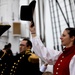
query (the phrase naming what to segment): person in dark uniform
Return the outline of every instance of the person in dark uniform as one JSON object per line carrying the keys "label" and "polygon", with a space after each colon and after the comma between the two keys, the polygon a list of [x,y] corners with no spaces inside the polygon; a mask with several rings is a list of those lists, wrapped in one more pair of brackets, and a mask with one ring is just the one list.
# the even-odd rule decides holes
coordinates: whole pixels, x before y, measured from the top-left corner
{"label": "person in dark uniform", "polygon": [[38,56],[31,52],[32,44],[30,40],[25,38],[21,41],[20,45],[19,49],[20,47],[19,51],[20,49],[20,53],[15,56],[15,58],[14,62],[10,71],[10,74],[13,75],[13,74],[16,75],[31,75],[29,74],[34,75],[40,75],[41,73],[39,69],[39,60]]}
{"label": "person in dark uniform", "polygon": [[[11,47],[10,44],[6,44],[8,45],[5,45],[3,50],[0,50],[0,75],[3,75],[4,72],[8,66],[8,65],[10,62],[12,57],[12,54],[10,52],[7,52],[7,49],[8,51],[10,50],[8,49],[7,48]],[[8,30],[11,26],[9,25],[2,25],[1,23],[0,28],[0,36],[2,36],[2,34]],[[11,56],[9,56],[10,54],[11,54]]]}
{"label": "person in dark uniform", "polygon": [[9,44],[5,45],[3,50],[7,50],[6,51],[9,56],[12,56],[13,54],[12,50],[11,49],[11,45],[12,47],[11,43],[7,43]]}
{"label": "person in dark uniform", "polygon": [[[32,44],[30,40],[25,38],[21,41],[19,49],[20,51],[20,53],[12,57],[12,60],[10,59],[8,66],[3,65],[7,68],[5,69],[6,70],[2,69],[1,74],[4,75],[27,75],[25,74],[30,75],[30,74],[33,75],[41,75],[42,73],[41,71],[40,73],[39,66],[39,60],[38,56],[31,52],[32,46]],[[4,57],[7,59],[5,56]],[[5,53],[5,55],[6,55],[6,54]]]}
{"label": "person in dark uniform", "polygon": [[[11,62],[13,59],[12,58],[13,58],[13,54],[11,50],[11,43],[9,43],[3,47],[4,47],[3,50],[0,51],[0,75],[4,75],[5,72],[7,70],[7,72],[11,65]],[[8,69],[7,68],[8,68]]]}

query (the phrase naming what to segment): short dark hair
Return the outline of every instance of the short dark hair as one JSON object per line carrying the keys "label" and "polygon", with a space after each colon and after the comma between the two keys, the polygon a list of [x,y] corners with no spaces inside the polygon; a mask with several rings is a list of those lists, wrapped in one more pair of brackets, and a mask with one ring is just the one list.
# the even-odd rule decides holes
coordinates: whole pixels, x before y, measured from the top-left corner
{"label": "short dark hair", "polygon": [[3,49],[7,49],[11,48],[11,43],[9,43],[3,47],[5,48]]}
{"label": "short dark hair", "polygon": [[23,41],[27,41],[27,48],[29,45],[32,49],[32,43],[28,38],[24,38]]}
{"label": "short dark hair", "polygon": [[[67,30],[70,37],[71,37],[75,36],[75,28],[71,27],[69,28],[64,29]],[[75,39],[74,41],[74,46],[75,44]]]}

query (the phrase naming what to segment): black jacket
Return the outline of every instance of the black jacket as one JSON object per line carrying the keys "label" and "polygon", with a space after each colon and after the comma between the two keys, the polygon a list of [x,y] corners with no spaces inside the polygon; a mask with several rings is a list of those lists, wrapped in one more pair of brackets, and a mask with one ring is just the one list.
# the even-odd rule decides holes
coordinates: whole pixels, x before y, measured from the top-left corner
{"label": "black jacket", "polygon": [[[41,75],[42,74],[39,70],[39,59],[35,54],[30,51],[28,51],[18,54],[17,55],[10,58],[7,56],[4,57],[6,61],[7,58],[9,58],[9,60],[5,62],[7,62],[7,66],[4,65],[4,67],[6,67],[3,73],[1,74],[6,75],[31,75],[29,74],[34,75]],[[2,68],[1,73],[3,70]]]}
{"label": "black jacket", "polygon": [[0,54],[0,75],[3,74],[1,75],[6,75],[7,74],[8,75],[7,72],[8,74],[9,70],[11,67],[13,60],[13,55],[9,55],[8,53],[4,53],[1,49]]}

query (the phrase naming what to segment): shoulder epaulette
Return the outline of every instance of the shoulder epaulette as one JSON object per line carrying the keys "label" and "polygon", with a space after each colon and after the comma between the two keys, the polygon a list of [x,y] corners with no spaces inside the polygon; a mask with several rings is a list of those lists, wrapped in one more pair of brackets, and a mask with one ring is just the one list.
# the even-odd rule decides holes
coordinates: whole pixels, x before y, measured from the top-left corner
{"label": "shoulder epaulette", "polygon": [[5,52],[1,51],[0,52],[1,55],[0,58],[3,58],[5,54]]}
{"label": "shoulder epaulette", "polygon": [[32,53],[29,54],[31,54],[28,59],[29,62],[35,63],[39,63],[39,58],[36,54]]}
{"label": "shoulder epaulette", "polygon": [[30,50],[26,50],[25,53],[26,54],[28,54],[32,52]]}

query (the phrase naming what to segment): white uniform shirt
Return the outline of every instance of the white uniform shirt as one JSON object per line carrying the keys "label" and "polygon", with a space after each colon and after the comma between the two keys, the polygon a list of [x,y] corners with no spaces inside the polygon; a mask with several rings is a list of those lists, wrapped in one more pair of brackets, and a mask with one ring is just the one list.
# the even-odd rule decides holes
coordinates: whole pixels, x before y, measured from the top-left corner
{"label": "white uniform shirt", "polygon": [[[43,43],[41,41],[39,37],[36,37],[32,38],[33,49],[36,54],[37,55],[46,63],[48,63],[52,65],[54,65],[60,55],[61,55],[62,51],[54,50],[49,49],[45,47]],[[70,75],[75,75],[75,55],[74,55],[71,60],[70,63],[69,67]]]}

